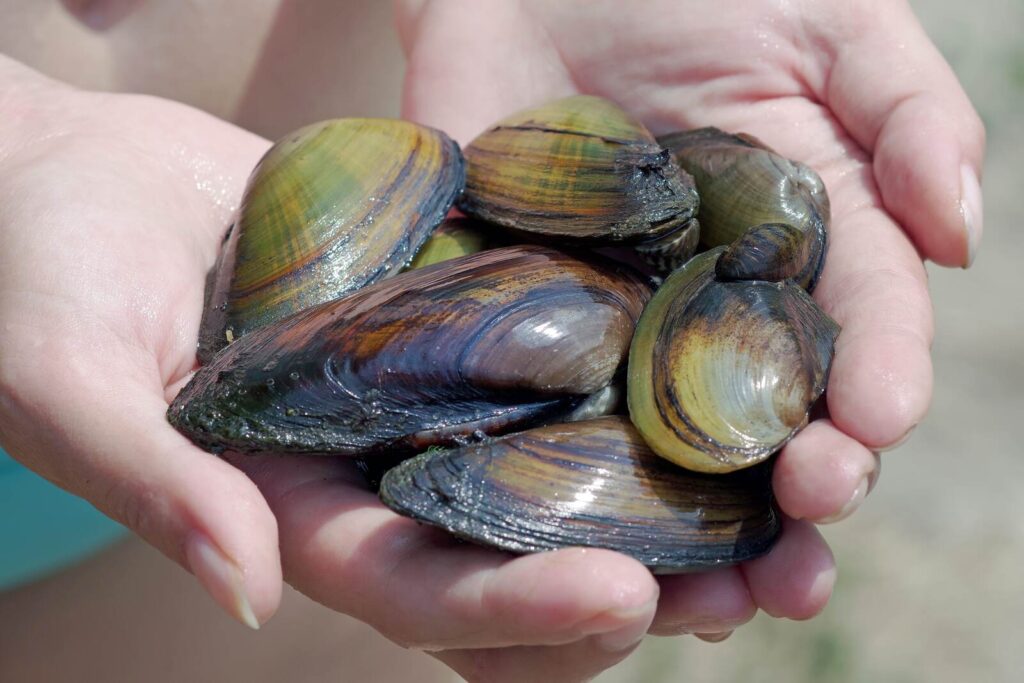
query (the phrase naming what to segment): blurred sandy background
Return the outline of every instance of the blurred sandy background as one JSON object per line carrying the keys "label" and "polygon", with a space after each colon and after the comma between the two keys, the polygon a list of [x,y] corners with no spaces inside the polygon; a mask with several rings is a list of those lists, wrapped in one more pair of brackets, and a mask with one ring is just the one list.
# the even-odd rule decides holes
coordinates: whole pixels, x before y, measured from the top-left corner
{"label": "blurred sandy background", "polygon": [[[918,0],[912,3],[933,39],[956,70],[988,127],[989,143],[984,185],[986,207],[985,240],[974,268],[967,272],[929,268],[936,311],[935,396],[931,413],[906,445],[884,456],[882,480],[857,516],[825,530],[841,571],[833,600],[822,616],[808,623],[779,622],[761,615],[722,644],[709,645],[690,638],[648,639],[633,657],[597,679],[602,683],[681,681],[884,681],[888,682],[1021,681],[1024,674],[1024,497],[1017,491],[1024,482],[1024,451],[1017,436],[1024,426],[1024,290],[1016,270],[1024,260],[1024,233],[1013,228],[1023,194],[1013,164],[1024,158],[1024,4],[1019,0]],[[0,596],[0,610],[17,609],[28,615],[16,632],[0,632],[0,665],[18,660],[19,680],[44,680],[53,658],[77,656],[81,680],[142,680],[350,681],[381,680],[381,661],[400,669],[391,680],[454,680],[425,656],[406,652],[289,592],[281,613],[259,634],[246,633],[209,605],[191,579],[138,542],[127,542],[72,575],[55,576],[13,596]],[[310,102],[301,122],[269,118],[273,111],[257,98],[243,103],[241,121],[269,135],[340,111],[331,101]],[[348,92],[362,113],[396,114],[399,82],[351,83]],[[278,64],[263,91],[280,92],[293,68],[325,69],[312,54],[272,55],[263,55]],[[368,34],[361,44],[345,46],[353,53],[399,64],[400,54],[393,36]],[[160,632],[133,633],[131,615],[156,610],[165,615]],[[284,25],[296,31],[315,24],[315,2],[309,2]],[[98,625],[93,639],[71,643],[64,639],[83,618]],[[33,620],[34,604],[65,604],[62,620]],[[301,665],[275,669],[277,647],[299,652]],[[6,50],[17,58],[21,43],[39,37],[6,34],[0,29]],[[106,568],[132,562],[139,572],[113,582]],[[139,605],[132,596],[151,592],[156,584],[165,599],[157,604]],[[73,30],[65,19],[52,18],[48,35]],[[94,86],[131,90],[133,84],[112,81]],[[229,49],[255,49],[256,42],[239,41]],[[378,18],[389,2],[365,11]],[[202,664],[214,652],[220,653],[215,667]],[[53,642],[65,642],[65,655],[54,651]]]}

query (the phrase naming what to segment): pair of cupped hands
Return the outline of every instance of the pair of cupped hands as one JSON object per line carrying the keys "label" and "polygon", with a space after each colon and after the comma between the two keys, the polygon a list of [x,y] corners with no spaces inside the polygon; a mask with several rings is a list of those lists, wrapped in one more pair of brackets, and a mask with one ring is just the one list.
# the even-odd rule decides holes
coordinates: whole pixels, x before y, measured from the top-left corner
{"label": "pair of cupped hands", "polygon": [[842,326],[827,392],[828,418],[817,419],[784,448],[775,465],[773,486],[786,520],[779,545],[766,557],[709,573],[655,577],[631,558],[610,551],[572,549],[517,558],[454,541],[384,508],[348,463],[333,459],[215,456],[200,450],[166,424],[165,408],[196,368],[195,349],[205,281],[249,173],[269,142],[181,104],[146,97],[83,92],[52,82],[8,60],[1,61],[0,130],[0,440],[16,459],[118,520],[192,572],[225,610],[252,627],[269,619],[279,602],[283,578],[317,601],[363,620],[397,643],[428,651],[467,678],[492,681],[585,680],[626,657],[644,635],[696,634],[717,641],[761,610],[779,618],[806,619],[823,609],[837,577],[832,555],[814,525],[843,518],[861,503],[879,472],[878,452],[901,442],[926,413],[931,393],[932,314],[922,257],[950,267],[970,265],[981,233],[980,172],[984,129],[956,79],[903,1],[879,0],[844,3],[694,0],[523,2],[400,2],[397,25],[408,57],[403,116],[442,129],[464,144],[505,114],[578,91],[617,100],[657,133],[703,125],[753,133],[786,156],[806,162],[820,173],[830,193],[833,213],[829,259],[814,297]]}

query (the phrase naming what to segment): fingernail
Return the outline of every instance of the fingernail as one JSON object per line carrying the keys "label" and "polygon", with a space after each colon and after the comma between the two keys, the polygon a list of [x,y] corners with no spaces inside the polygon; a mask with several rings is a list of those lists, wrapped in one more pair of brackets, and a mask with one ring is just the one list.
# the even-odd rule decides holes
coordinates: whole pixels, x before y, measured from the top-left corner
{"label": "fingernail", "polygon": [[596,641],[599,647],[607,652],[618,653],[631,649],[639,644],[646,634],[649,626],[649,620],[634,620],[632,623],[613,631],[596,636]]}
{"label": "fingernail", "polygon": [[868,475],[868,482],[867,495],[870,495],[878,481],[880,476],[881,466],[881,458],[878,452],[872,452],[874,463],[874,467]]}
{"label": "fingernail", "polygon": [[607,652],[616,653],[631,649],[640,643],[645,636],[652,620],[657,607],[656,599],[637,606],[612,610],[609,614],[618,620],[627,621],[626,625],[616,630],[595,636],[598,646]]}
{"label": "fingernail", "polygon": [[837,513],[828,517],[819,520],[818,523],[825,524],[834,523],[842,520],[846,518],[859,508],[868,493],[871,484],[870,480],[870,476],[865,476],[860,482],[850,498]]}
{"label": "fingernail", "polygon": [[968,268],[973,264],[982,235],[983,229],[983,204],[981,188],[977,175],[972,167],[964,163],[961,167],[961,191],[960,208],[965,228],[967,243],[967,260],[963,268]]}
{"label": "fingernail", "polygon": [[910,438],[918,425],[915,424],[908,429],[906,433],[894,442],[884,447],[875,449],[878,452],[885,452],[893,450],[905,444]]}
{"label": "fingernail", "polygon": [[185,551],[187,560],[192,571],[206,591],[230,616],[254,630],[258,630],[260,626],[245,591],[244,578],[241,569],[216,546],[205,534],[194,531],[186,541]]}
{"label": "fingernail", "polygon": [[660,624],[658,634],[672,633],[674,635],[713,635],[731,632],[744,624],[746,620],[740,621],[710,619],[695,622],[691,621],[674,624]]}
{"label": "fingernail", "polygon": [[725,632],[711,633],[695,633],[694,636],[708,643],[716,643],[721,642],[727,639],[732,635],[733,631],[723,631]]}

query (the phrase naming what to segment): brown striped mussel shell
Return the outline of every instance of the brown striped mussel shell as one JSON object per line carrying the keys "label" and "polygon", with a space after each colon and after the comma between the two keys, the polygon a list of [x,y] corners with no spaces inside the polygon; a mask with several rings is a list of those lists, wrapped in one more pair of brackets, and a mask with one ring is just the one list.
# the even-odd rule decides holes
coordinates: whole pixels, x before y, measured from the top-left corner
{"label": "brown striped mussel shell", "polygon": [[670,155],[643,126],[612,102],[593,96],[573,96],[511,115],[475,139],[466,149],[467,183],[458,208],[468,215],[561,245],[572,243],[605,244],[651,242],[690,228],[699,201],[691,178],[679,168]]}
{"label": "brown striped mussel shell", "polygon": [[442,528],[462,538],[515,553],[535,552],[574,546],[606,548],[627,554],[658,572],[680,572],[718,567],[758,557],[770,549],[780,530],[778,514],[773,510],[769,471],[762,467],[729,475],[712,476],[690,472],[670,463],[654,454],[625,417],[608,418],[542,427],[454,450],[421,455],[394,468],[385,475],[379,492],[383,502],[395,511]]}

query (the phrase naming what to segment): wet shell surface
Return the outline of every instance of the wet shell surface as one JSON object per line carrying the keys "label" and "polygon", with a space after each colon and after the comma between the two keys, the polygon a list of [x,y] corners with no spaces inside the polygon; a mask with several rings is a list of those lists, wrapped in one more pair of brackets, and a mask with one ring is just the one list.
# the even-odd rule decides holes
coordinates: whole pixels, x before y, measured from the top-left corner
{"label": "wet shell surface", "polygon": [[710,476],[687,471],[655,456],[625,417],[608,417],[589,421],[543,427],[451,451],[424,454],[399,465],[384,476],[380,493],[383,502],[397,512],[440,527],[468,540],[520,554],[576,546],[607,548],[632,556],[657,572],[677,572],[711,568],[752,559],[768,551],[779,534],[779,519],[772,506],[769,471],[762,467],[729,475]]}
{"label": "wet shell surface", "polygon": [[[735,249],[742,257],[742,267],[731,274],[732,257],[723,265],[722,277],[769,280],[792,279],[809,290],[813,289],[824,265],[827,248],[827,228],[830,218],[830,204],[821,178],[808,166],[781,156],[753,137],[745,134],[733,135],[713,127],[660,136],[658,141],[672,152],[679,165],[694,177],[700,196],[700,242],[706,248],[730,245],[742,239],[747,241]],[[745,232],[760,225],[758,235],[745,238]]]}
{"label": "wet shell surface", "polygon": [[306,126],[278,142],[267,152],[250,177],[236,220],[229,232],[210,279],[200,335],[199,358],[205,363],[222,347],[256,329],[311,306],[334,299],[401,270],[444,217],[464,184],[464,163],[457,145],[442,132],[404,121],[376,119],[337,119]]}
{"label": "wet shell surface", "polygon": [[806,424],[811,407],[825,389],[838,327],[799,286],[791,282],[736,281],[726,283],[715,278],[715,265],[725,248],[720,247],[697,256],[666,279],[644,311],[630,349],[627,392],[630,417],[648,444],[660,455],[688,469],[705,472],[728,472],[755,464],[775,452]]}
{"label": "wet shell surface", "polygon": [[698,198],[691,178],[682,171],[648,131],[612,102],[592,96],[572,96],[512,115],[475,139],[465,150],[467,165],[467,185],[458,207],[468,215],[562,244],[577,243],[634,243],[653,240],[684,228],[697,211]]}
{"label": "wet shell surface", "polygon": [[607,386],[625,359],[636,322],[651,292],[647,281],[632,270],[598,257],[577,258],[545,247],[521,246],[486,251],[402,274],[367,287],[343,299],[320,305],[253,332],[233,344],[197,373],[171,406],[167,415],[174,426],[198,444],[212,450],[363,455],[384,449],[414,450],[437,444],[450,445],[484,434],[520,429],[571,411],[589,395]]}

